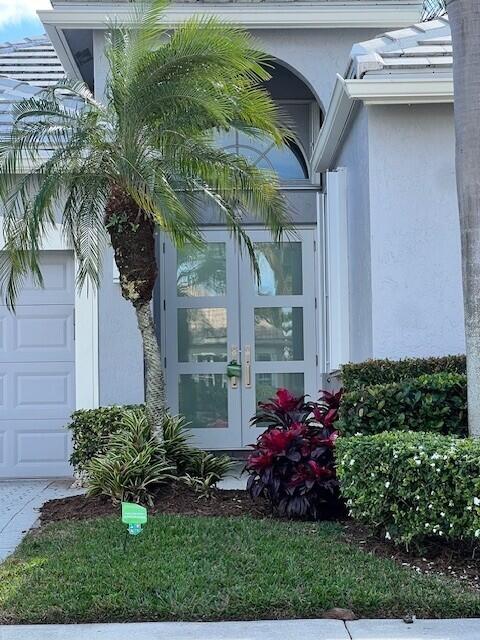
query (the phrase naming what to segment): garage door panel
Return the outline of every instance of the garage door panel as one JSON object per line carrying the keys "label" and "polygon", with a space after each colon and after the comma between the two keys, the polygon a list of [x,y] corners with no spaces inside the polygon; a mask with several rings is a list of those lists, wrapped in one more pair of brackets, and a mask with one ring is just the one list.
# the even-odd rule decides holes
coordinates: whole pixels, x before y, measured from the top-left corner
{"label": "garage door panel", "polygon": [[[0,461],[0,472],[9,477],[47,477],[71,475],[71,469],[68,462],[71,451],[70,438],[64,420],[20,420],[12,422],[0,420],[0,452],[4,451],[3,462]],[[2,434],[5,445],[2,449]]]}
{"label": "garage door panel", "polygon": [[27,304],[27,305],[36,304],[43,305],[73,303],[75,294],[74,283],[73,261],[68,252],[53,251],[43,253],[40,265],[43,278],[43,288],[39,287],[35,282],[32,276],[27,276],[22,287],[17,302],[17,306]]}
{"label": "garage door panel", "polygon": [[75,406],[74,272],[72,254],[68,252],[42,252],[41,265],[45,288],[38,288],[30,278],[25,284],[17,301],[15,315],[4,305],[0,305],[0,477],[46,477],[71,475],[72,471],[68,462],[71,444],[69,434],[65,427]]}
{"label": "garage door panel", "polygon": [[17,308],[15,316],[4,307],[0,307],[0,323],[3,329],[3,339],[0,345],[0,361],[5,362],[70,362],[74,360],[74,313],[72,305],[29,306],[25,305]]}
{"label": "garage door panel", "polygon": [[74,406],[74,363],[0,363],[1,373],[3,384],[3,401],[0,407],[0,418],[19,419],[31,418],[38,419],[68,417]]}

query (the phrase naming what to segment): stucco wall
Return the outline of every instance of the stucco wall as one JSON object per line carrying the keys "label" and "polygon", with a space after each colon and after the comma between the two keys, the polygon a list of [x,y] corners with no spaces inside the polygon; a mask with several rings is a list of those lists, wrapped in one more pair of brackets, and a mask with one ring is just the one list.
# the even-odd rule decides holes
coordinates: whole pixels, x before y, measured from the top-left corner
{"label": "stucco wall", "polygon": [[363,106],[358,108],[342,146],[342,150],[337,161],[337,166],[346,168],[347,195],[348,241],[350,323],[350,360],[361,361],[371,356],[372,350],[371,279],[369,199],[369,165],[368,114]]}
{"label": "stucco wall", "polygon": [[[99,332],[99,401],[102,405],[144,402],[143,370],[143,357],[140,337],[132,305],[122,298],[119,284],[113,281],[113,250],[107,250],[104,260],[102,278],[98,298]],[[95,59],[98,63],[95,68],[95,78],[96,96],[101,97],[104,89],[106,69],[106,63],[104,55],[104,32],[94,32],[94,47]]]}
{"label": "stucco wall", "polygon": [[379,29],[319,29],[287,30],[277,29],[275,30],[255,30],[253,35],[265,51],[283,62],[304,79],[322,104],[325,111],[328,107],[337,72],[343,74],[347,66],[351,48],[355,43],[370,39],[378,35]]}
{"label": "stucco wall", "polygon": [[462,352],[464,347],[463,308],[461,282],[460,242],[455,180],[453,107],[449,105],[401,106],[369,107],[368,114],[370,206],[372,316],[372,356],[380,357],[428,356]]}

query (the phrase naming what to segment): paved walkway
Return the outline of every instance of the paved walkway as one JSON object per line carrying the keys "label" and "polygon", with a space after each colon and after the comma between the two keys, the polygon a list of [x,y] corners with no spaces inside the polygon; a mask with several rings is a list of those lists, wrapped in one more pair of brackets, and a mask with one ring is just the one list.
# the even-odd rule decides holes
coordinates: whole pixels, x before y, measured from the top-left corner
{"label": "paved walkway", "polygon": [[[64,497],[81,493],[81,489],[71,489],[72,480],[55,480],[12,480],[0,482],[0,562],[13,552],[25,534],[34,524],[38,518],[38,510],[43,503],[51,499]],[[0,631],[0,640],[4,639]]]}
{"label": "paved walkway", "polygon": [[362,620],[344,623],[340,621],[326,620],[306,620],[204,623],[149,623],[127,624],[62,625],[0,626],[0,640],[280,640],[372,640],[480,640],[480,619],[474,620],[423,620],[408,624],[395,620]]}

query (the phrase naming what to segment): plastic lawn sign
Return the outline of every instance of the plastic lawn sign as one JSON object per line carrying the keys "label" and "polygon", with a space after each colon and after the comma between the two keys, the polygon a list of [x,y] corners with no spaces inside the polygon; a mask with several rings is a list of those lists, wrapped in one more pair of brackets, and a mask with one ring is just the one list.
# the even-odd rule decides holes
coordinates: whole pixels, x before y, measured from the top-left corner
{"label": "plastic lawn sign", "polygon": [[122,502],[122,523],[127,524],[128,526],[128,532],[132,535],[137,535],[141,533],[142,529],[142,525],[146,524],[147,520],[147,512],[146,508],[140,505],[132,503]]}

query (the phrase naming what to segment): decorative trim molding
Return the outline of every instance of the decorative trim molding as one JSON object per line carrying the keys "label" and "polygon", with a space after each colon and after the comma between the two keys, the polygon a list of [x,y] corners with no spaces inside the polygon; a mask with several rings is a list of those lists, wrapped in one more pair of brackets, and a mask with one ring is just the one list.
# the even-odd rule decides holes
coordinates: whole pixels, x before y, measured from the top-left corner
{"label": "decorative trim molding", "polygon": [[350,100],[362,100],[366,105],[408,104],[454,103],[453,78],[424,77],[414,78],[392,78],[387,76],[376,79],[349,79],[344,81],[345,92]]}
{"label": "decorative trim molding", "polygon": [[[421,14],[421,0],[399,0],[381,3],[370,0],[362,2],[346,0],[340,3],[327,2],[321,5],[310,3],[287,3],[283,2],[255,3],[178,4],[174,3],[166,9],[166,25],[175,26],[196,15],[215,16],[253,29],[268,28],[286,29],[301,28],[371,28],[406,27],[420,20]],[[44,10],[37,12],[44,26],[54,25],[60,28],[85,28],[102,29],[113,19],[127,21],[132,16],[128,3],[109,3],[61,4],[57,2],[53,10]]]}
{"label": "decorative trim molding", "polygon": [[453,84],[453,79],[448,76],[441,78],[437,76],[396,78],[386,75],[373,78],[353,79],[345,79],[338,75],[324,123],[315,145],[312,160],[312,170],[320,172],[326,171],[334,160],[350,120],[356,102],[362,102],[366,105],[372,105],[453,103],[454,99]]}
{"label": "decorative trim molding", "polygon": [[337,73],[335,86],[327,113],[321,130],[315,144],[311,163],[313,171],[322,172],[328,169],[335,155],[346,128],[352,111],[354,107],[354,103],[351,98],[347,95],[345,88],[345,80]]}
{"label": "decorative trim molding", "polygon": [[[97,294],[95,290],[84,288],[81,292],[76,289],[74,302],[75,310],[75,375],[76,409],[84,409],[95,408],[99,406],[99,378],[98,355],[98,331],[99,333]],[[47,236],[41,248],[44,251],[70,251],[71,247],[66,245],[60,226],[58,224]],[[3,231],[3,216],[0,216],[0,251],[4,244]],[[75,262],[75,271],[77,266]]]}

